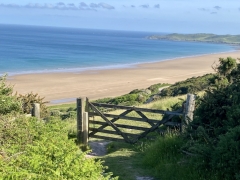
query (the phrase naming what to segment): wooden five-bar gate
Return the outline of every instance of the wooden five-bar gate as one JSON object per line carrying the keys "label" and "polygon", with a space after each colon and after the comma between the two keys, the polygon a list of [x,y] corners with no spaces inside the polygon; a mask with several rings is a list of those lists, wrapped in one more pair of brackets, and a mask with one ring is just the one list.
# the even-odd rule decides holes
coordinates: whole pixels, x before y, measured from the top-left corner
{"label": "wooden five-bar gate", "polygon": [[[124,141],[128,143],[136,143],[140,139],[146,137],[149,133],[154,131],[158,129],[160,125],[177,126],[181,131],[184,124],[188,123],[188,121],[192,119],[194,107],[195,100],[195,96],[190,94],[187,96],[187,100],[183,107],[176,111],[167,111],[155,109],[140,108],[138,107],[123,106],[108,104],[96,103],[90,102],[88,98],[77,98],[77,138],[79,143],[87,144],[89,138],[94,138],[110,140],[115,141]],[[171,119],[175,116],[180,116],[185,121],[179,122],[171,122]],[[146,116],[145,113],[152,113],[157,114],[158,118],[151,119]],[[114,114],[110,114],[109,108],[111,110],[118,110],[120,114],[116,115],[116,111]],[[143,126],[138,125],[144,123],[148,124]],[[117,121],[122,121],[121,123],[117,123]],[[139,133],[130,133],[134,131]],[[129,121],[133,122],[129,125]]]}

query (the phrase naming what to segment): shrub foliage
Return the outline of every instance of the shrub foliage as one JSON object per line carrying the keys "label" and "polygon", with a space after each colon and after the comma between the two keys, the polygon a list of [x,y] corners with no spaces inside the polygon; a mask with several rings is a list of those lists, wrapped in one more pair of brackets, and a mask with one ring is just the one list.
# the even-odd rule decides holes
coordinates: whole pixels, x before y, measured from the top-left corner
{"label": "shrub foliage", "polygon": [[[51,179],[55,180],[64,179],[82,180],[89,179],[111,179],[111,173],[104,173],[105,169],[101,161],[96,161],[91,158],[86,158],[86,153],[82,152],[79,147],[75,144],[74,140],[68,139],[68,125],[66,121],[52,118],[47,121],[43,121],[32,118],[28,118],[22,113],[31,108],[25,104],[36,102],[42,102],[43,99],[37,95],[32,93],[25,96],[16,97],[13,93],[12,87],[5,84],[5,76],[0,78],[0,179],[7,179],[11,180],[20,179],[40,179],[44,180]],[[22,105],[27,108],[22,110]]]}
{"label": "shrub foliage", "polygon": [[200,100],[199,105],[196,110],[194,119],[186,134],[187,144],[182,148],[185,148],[192,153],[200,156],[202,160],[199,164],[201,168],[210,168],[218,171],[216,173],[225,179],[239,179],[240,155],[239,157],[240,141],[239,133],[240,123],[240,83],[239,79],[240,71],[240,66],[235,59],[229,58],[224,59],[220,58],[219,65],[215,67],[217,74],[215,81],[215,87],[209,88]]}
{"label": "shrub foliage", "polygon": [[20,94],[18,95],[18,99],[22,104],[23,112],[27,114],[31,114],[32,108],[34,103],[38,103],[40,104],[41,116],[42,117],[46,117],[48,114],[48,110],[46,104],[47,102],[48,104],[48,101],[44,101],[44,97],[40,97],[37,93],[35,94],[32,92],[24,95]]}
{"label": "shrub foliage", "polygon": [[0,76],[0,114],[6,114],[16,112],[20,112],[22,110],[21,105],[21,104],[17,99],[16,95],[13,95],[13,87],[9,85],[6,84],[6,76],[2,76],[1,78]]}
{"label": "shrub foliage", "polygon": [[24,117],[17,117],[16,120],[11,121],[6,117],[1,117],[0,122],[3,126],[0,127],[1,144],[0,167],[0,179],[74,179],[107,179],[111,176],[108,174],[103,174],[104,167],[102,165],[100,161],[95,162],[94,159],[84,157],[86,153],[81,152],[80,150],[73,141],[68,139],[66,124],[62,121],[56,120],[52,120],[47,123],[40,122],[33,118],[27,119]]}

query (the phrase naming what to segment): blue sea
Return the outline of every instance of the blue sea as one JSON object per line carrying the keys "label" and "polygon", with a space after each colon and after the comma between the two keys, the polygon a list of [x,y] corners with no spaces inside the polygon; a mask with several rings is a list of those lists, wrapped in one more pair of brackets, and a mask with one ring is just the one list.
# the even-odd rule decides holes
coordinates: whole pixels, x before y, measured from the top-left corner
{"label": "blue sea", "polygon": [[145,37],[163,33],[149,32],[138,32],[118,31],[104,30],[82,29],[67,28],[45,27],[30,26],[10,25],[0,25],[0,74],[8,73],[10,75],[32,73],[59,72],[77,72],[92,69],[102,69],[127,68],[137,64],[171,59],[176,58],[215,53],[233,51],[234,47],[224,44],[216,44],[193,42],[179,42],[163,40],[150,40]]}

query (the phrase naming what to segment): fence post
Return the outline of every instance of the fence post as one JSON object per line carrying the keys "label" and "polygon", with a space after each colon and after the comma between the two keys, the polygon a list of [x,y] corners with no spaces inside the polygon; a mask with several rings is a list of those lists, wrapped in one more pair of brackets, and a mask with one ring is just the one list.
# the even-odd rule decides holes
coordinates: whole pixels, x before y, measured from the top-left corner
{"label": "fence post", "polygon": [[187,98],[184,110],[184,117],[186,125],[188,125],[191,121],[192,123],[193,117],[193,112],[195,109],[195,95],[191,94],[189,94],[188,93]]}
{"label": "fence post", "polygon": [[40,119],[40,104],[38,103],[34,103],[33,105],[32,116],[37,117],[35,118]]}
{"label": "fence post", "polygon": [[77,139],[78,143],[83,143],[83,115],[85,111],[84,104],[85,106],[84,98],[78,98],[77,101]]}
{"label": "fence post", "polygon": [[89,132],[88,127],[89,126],[88,121],[88,112],[84,112],[83,115],[83,144],[86,145],[88,144],[88,136]]}

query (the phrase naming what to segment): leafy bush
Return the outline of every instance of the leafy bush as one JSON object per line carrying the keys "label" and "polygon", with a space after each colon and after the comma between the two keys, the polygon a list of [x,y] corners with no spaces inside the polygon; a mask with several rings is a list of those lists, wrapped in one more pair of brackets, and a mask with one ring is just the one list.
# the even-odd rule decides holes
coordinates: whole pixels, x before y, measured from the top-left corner
{"label": "leafy bush", "polygon": [[1,76],[3,77],[0,77],[0,110],[0,114],[7,114],[15,112],[21,112],[22,108],[21,109],[21,104],[17,99],[15,95],[13,95],[13,87],[6,84],[6,76]]}
{"label": "leafy bush", "polygon": [[193,94],[200,91],[204,90],[213,85],[214,85],[216,76],[212,74],[205,74],[207,75],[197,77],[193,77],[176,83],[167,88],[163,89],[160,94],[162,96],[176,96],[191,93]]}
{"label": "leafy bush", "polygon": [[110,104],[114,104],[118,105],[119,104],[124,104],[122,103],[127,104],[131,104],[131,102],[137,101],[138,95],[136,94],[126,94],[128,95],[124,95],[113,99],[109,101]]}
{"label": "leafy bush", "polygon": [[219,137],[219,141],[212,156],[211,166],[214,168],[218,169],[222,177],[226,179],[239,179],[240,175],[239,166],[240,168],[240,156],[239,152],[240,146],[240,125],[239,125],[234,128],[230,129],[226,134]]}
{"label": "leafy bush", "polygon": [[147,88],[150,90],[151,90],[151,94],[155,94],[159,93],[159,89],[165,86],[169,86],[170,84],[163,83],[160,83],[152,85],[151,86]]}
{"label": "leafy bush", "polygon": [[1,143],[0,150],[0,179],[67,179],[109,179],[111,174],[104,174],[104,168],[100,161],[95,162],[94,159],[86,158],[84,153],[77,147],[73,141],[68,139],[66,125],[63,121],[55,120],[50,121],[47,123],[40,122],[33,118],[29,119],[25,119],[24,117],[17,117],[16,120],[6,120],[6,117],[0,119],[4,127],[0,126]]}
{"label": "leafy bush", "polygon": [[21,104],[17,99],[15,96],[6,96],[2,95],[1,97],[0,95],[0,114],[7,114],[16,112],[20,112],[22,111]]}
{"label": "leafy bush", "polygon": [[0,78],[0,96],[4,95],[5,96],[11,96],[13,92],[13,87],[9,85],[6,85],[6,77],[8,76],[5,75],[1,77]]}
{"label": "leafy bush", "polygon": [[236,179],[240,177],[239,170],[240,161],[239,152],[240,142],[239,144],[240,107],[240,69],[240,65],[236,63],[236,59],[228,58],[224,59],[220,58],[219,64],[215,69],[217,70],[217,74],[215,86],[207,90],[205,94],[200,100],[198,107],[196,109],[194,119],[185,135],[187,142],[183,147],[188,151],[200,157],[203,160],[198,162],[199,167],[203,169],[209,168],[217,171],[216,174],[228,179]]}
{"label": "leafy bush", "polygon": [[41,112],[40,111],[41,117],[46,117],[48,114],[48,110],[46,104],[47,102],[48,104],[48,101],[44,101],[44,97],[40,97],[37,93],[35,94],[31,92],[32,93],[30,93],[23,95],[20,94],[18,97],[18,100],[22,102],[22,106],[23,110],[24,113],[31,114],[32,108],[34,103],[38,103],[40,104],[40,108]]}
{"label": "leafy bush", "polygon": [[217,89],[208,90],[201,100],[201,102],[198,108],[196,109],[195,114],[194,124],[203,126],[209,136],[215,138],[222,134],[224,134],[229,130],[227,129],[232,128],[240,124],[240,118],[239,120],[240,110],[240,84],[236,83],[226,87]]}
{"label": "leafy bush", "polygon": [[164,84],[161,83],[157,84],[152,85],[146,89],[136,89],[132,91],[128,94],[127,94],[113,98],[105,98],[94,101],[97,103],[103,103],[119,105],[128,105],[126,106],[138,105],[144,103],[150,96],[155,94],[159,92],[159,88],[166,86],[170,85],[169,84],[163,83]]}

